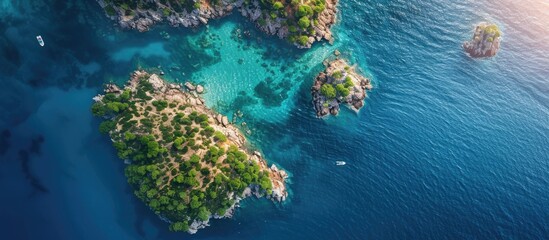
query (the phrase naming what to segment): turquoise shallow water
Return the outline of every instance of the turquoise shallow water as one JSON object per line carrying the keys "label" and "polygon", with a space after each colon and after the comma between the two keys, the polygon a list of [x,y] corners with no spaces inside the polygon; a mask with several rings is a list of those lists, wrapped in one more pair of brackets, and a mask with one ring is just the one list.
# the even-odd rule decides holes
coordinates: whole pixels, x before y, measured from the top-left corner
{"label": "turquoise shallow water", "polygon": [[[0,189],[3,193],[0,210],[0,239],[396,239],[549,239],[549,147],[549,27],[549,4],[545,1],[366,1],[342,0],[340,21],[334,29],[336,45],[319,44],[307,51],[297,50],[276,39],[266,38],[236,14],[195,30],[172,29],[160,26],[147,33],[120,31],[113,27],[93,1],[5,1],[0,1],[0,111]],[[89,112],[90,101],[104,82],[122,83],[136,66],[164,73],[170,81],[181,82],[189,80],[206,85],[206,104],[229,116],[237,109],[245,113],[237,122],[245,121],[251,132],[248,136],[253,146],[261,149],[267,158],[291,172],[291,196],[287,204],[275,205],[265,200],[247,200],[234,219],[213,221],[212,226],[194,235],[168,232],[166,226],[134,197],[123,175],[123,165],[117,158],[107,138],[96,133],[98,122]],[[322,61],[336,49],[373,79],[375,87],[361,112],[344,111],[337,117],[321,120],[314,118],[309,91],[313,78],[322,68]],[[460,49],[461,42],[469,38],[474,24],[480,21],[495,21],[504,32],[502,49],[494,59],[471,60]],[[34,38],[40,33],[47,45],[41,49]],[[335,160],[346,160],[346,167],[333,166]],[[251,31],[251,37],[237,36],[245,30]],[[170,40],[162,39],[161,31],[169,32]]]}

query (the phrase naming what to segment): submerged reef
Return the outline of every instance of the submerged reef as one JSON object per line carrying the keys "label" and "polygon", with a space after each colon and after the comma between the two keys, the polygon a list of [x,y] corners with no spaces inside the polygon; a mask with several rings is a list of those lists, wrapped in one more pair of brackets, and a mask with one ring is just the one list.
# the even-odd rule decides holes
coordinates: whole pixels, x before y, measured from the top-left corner
{"label": "submerged reef", "polygon": [[112,20],[116,20],[121,27],[146,31],[156,23],[167,21],[171,26],[195,27],[207,24],[209,19],[219,18],[228,15],[235,9],[256,24],[260,30],[270,35],[275,35],[290,42],[300,48],[310,48],[315,41],[327,40],[332,42],[333,38],[330,29],[335,22],[336,18],[338,0],[304,0],[300,1],[294,0],[290,1],[286,0],[153,0],[149,1],[111,0],[97,0],[106,13]]}
{"label": "submerged reef", "polygon": [[137,197],[145,203],[159,216],[170,224],[170,229],[174,231],[186,231],[192,234],[208,225],[209,219],[231,217],[240,200],[252,195],[259,197],[265,196],[276,202],[284,201],[287,196],[285,180],[288,175],[274,165],[269,168],[259,152],[249,150],[245,138],[236,127],[229,123],[228,118],[207,108],[199,94],[205,90],[201,87],[187,84],[185,92],[182,85],[167,83],[157,75],[141,71],[135,71],[123,89],[111,84],[106,85],[105,94],[94,97],[95,102],[92,106],[92,113],[104,120],[99,127],[100,131],[110,136],[119,157],[127,163],[125,174]]}
{"label": "submerged reef", "polygon": [[366,90],[372,90],[371,80],[357,73],[354,66],[350,66],[344,59],[337,59],[329,62],[325,62],[326,69],[317,76],[311,90],[313,100],[313,104],[317,117],[323,117],[329,114],[336,115],[338,114],[342,103],[346,104],[352,109],[357,111],[364,106],[364,100],[367,95]]}
{"label": "submerged reef", "polygon": [[498,25],[487,23],[481,23],[476,26],[474,34],[472,40],[468,41],[463,44],[463,47],[468,54],[473,58],[492,57],[496,55],[498,51],[500,46],[501,32],[497,26]]}

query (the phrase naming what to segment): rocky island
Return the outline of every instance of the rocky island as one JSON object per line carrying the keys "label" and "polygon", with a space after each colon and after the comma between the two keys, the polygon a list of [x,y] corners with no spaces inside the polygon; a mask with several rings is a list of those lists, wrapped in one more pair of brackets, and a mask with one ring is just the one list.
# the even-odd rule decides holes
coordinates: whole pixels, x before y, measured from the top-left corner
{"label": "rocky island", "polygon": [[317,76],[311,90],[314,108],[316,112],[317,117],[323,117],[329,114],[336,115],[338,114],[342,103],[346,104],[352,109],[357,111],[363,107],[366,96],[366,90],[371,90],[372,87],[370,79],[364,77],[356,72],[354,66],[350,66],[344,59],[337,59],[330,62],[325,62],[326,69]]}
{"label": "rocky island", "polygon": [[153,25],[160,22],[166,21],[173,26],[194,27],[208,23],[208,19],[219,18],[229,14],[235,9],[256,24],[260,30],[270,35],[275,35],[282,39],[286,39],[293,44],[300,48],[310,48],[315,41],[328,40],[333,41],[330,29],[335,22],[337,9],[336,7],[338,0],[232,0],[141,0],[137,1],[129,0],[97,0],[110,18],[117,21],[121,27],[146,31]]}
{"label": "rocky island", "polygon": [[204,100],[200,98],[195,87],[190,91],[182,91],[182,85],[167,83],[158,76],[142,71],[135,71],[123,89],[111,84],[106,85],[105,94],[96,96],[91,112],[104,120],[98,129],[103,133],[109,134],[120,158],[125,160],[126,165],[125,172],[129,184],[133,186],[135,195],[150,207],[156,214],[169,223],[171,230],[194,233],[199,229],[208,226],[209,219],[231,217],[240,200],[253,194],[258,197],[265,196],[277,202],[286,200],[287,194],[285,182],[287,173],[273,165],[269,168],[259,152],[250,152],[245,139],[236,127],[229,123],[227,117],[218,114],[204,106]]}
{"label": "rocky island", "polygon": [[491,57],[496,55],[499,49],[500,43],[501,33],[497,25],[488,23],[481,23],[476,26],[472,41],[464,42],[463,47],[470,56],[474,58]]}

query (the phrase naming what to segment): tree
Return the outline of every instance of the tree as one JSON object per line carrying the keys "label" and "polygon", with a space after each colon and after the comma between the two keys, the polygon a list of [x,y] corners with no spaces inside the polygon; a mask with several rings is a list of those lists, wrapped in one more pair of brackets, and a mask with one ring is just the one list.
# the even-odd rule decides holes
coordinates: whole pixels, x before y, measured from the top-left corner
{"label": "tree", "polygon": [[222,207],[223,208],[220,208],[216,211],[217,215],[222,216],[224,216],[226,212],[227,209]]}
{"label": "tree", "polygon": [[312,16],[313,14],[313,10],[310,6],[306,5],[300,5],[296,13],[296,17],[300,17],[298,18],[305,16]]}
{"label": "tree", "polygon": [[298,20],[298,25],[303,29],[305,29],[309,27],[310,25],[310,21],[308,17],[304,16],[302,17]]}
{"label": "tree", "polygon": [[185,140],[183,137],[179,137],[174,140],[173,144],[176,149],[181,150],[183,149],[183,144]]}
{"label": "tree", "polygon": [[163,100],[156,100],[152,102],[153,106],[155,106],[157,110],[157,111],[161,111],[166,108],[168,107],[168,102]]}
{"label": "tree", "polygon": [[208,194],[211,196],[209,197],[213,199],[217,198],[217,192],[216,191],[212,191]]}
{"label": "tree", "polygon": [[272,190],[272,183],[270,179],[265,175],[262,175],[262,176],[259,183],[262,189],[263,189],[269,193],[269,195]]}
{"label": "tree", "polygon": [[93,104],[91,110],[93,115],[96,116],[104,116],[106,113],[105,105],[101,102],[97,102]]}
{"label": "tree", "polygon": [[154,197],[158,192],[156,189],[151,189],[149,190],[148,190],[146,194],[149,199]]}
{"label": "tree", "polygon": [[284,6],[281,2],[277,1],[273,4],[273,9],[278,10],[282,9]]}
{"label": "tree", "polygon": [[322,84],[321,91],[322,95],[323,95],[329,99],[332,99],[336,97],[336,91],[332,85],[330,84],[324,84],[323,86]]}
{"label": "tree", "polygon": [[197,196],[193,196],[190,203],[191,209],[195,209],[199,208],[202,204]]}
{"label": "tree", "polygon": [[211,137],[215,131],[215,129],[213,127],[209,126],[208,126],[203,129],[205,130],[203,130],[205,135],[209,137]]}
{"label": "tree", "polygon": [[325,8],[325,5],[321,3],[313,7],[314,12],[318,14],[318,13],[322,12]]}
{"label": "tree", "polygon": [[240,188],[241,186],[241,181],[238,179],[232,179],[231,181],[230,179],[229,186],[230,186],[232,190],[236,190]]}
{"label": "tree", "polygon": [[302,35],[297,38],[297,42],[298,44],[303,46],[307,44],[309,41],[309,37],[305,35]]}
{"label": "tree", "polygon": [[116,122],[109,120],[102,122],[99,127],[99,129],[100,133],[104,134],[108,133],[116,128]]}
{"label": "tree", "polygon": [[120,94],[120,100],[126,102],[124,101],[128,101],[130,99],[131,95],[131,91],[129,89],[125,89],[127,90],[124,90],[122,94]]}
{"label": "tree", "polygon": [[202,221],[207,221],[209,218],[211,214],[210,211],[208,211],[206,207],[200,207],[199,210],[198,214],[198,218]]}
{"label": "tree", "polygon": [[189,226],[187,221],[182,221],[184,222],[176,222],[171,224],[169,228],[170,228],[171,231],[187,231],[189,230]]}
{"label": "tree", "polygon": [[336,89],[337,91],[340,95],[345,97],[349,95],[350,93],[349,89],[344,86],[345,85],[341,84],[342,83],[336,85]]}
{"label": "tree", "polygon": [[198,164],[200,160],[200,157],[198,155],[194,154],[190,157],[190,163],[194,165],[194,164]]}
{"label": "tree", "polygon": [[131,133],[132,132],[125,132],[124,134],[124,138],[126,141],[130,141],[135,139],[136,137],[136,135]]}
{"label": "tree", "polygon": [[195,118],[195,122],[197,123],[206,122],[208,121],[208,116],[205,114],[201,114],[199,115]]}

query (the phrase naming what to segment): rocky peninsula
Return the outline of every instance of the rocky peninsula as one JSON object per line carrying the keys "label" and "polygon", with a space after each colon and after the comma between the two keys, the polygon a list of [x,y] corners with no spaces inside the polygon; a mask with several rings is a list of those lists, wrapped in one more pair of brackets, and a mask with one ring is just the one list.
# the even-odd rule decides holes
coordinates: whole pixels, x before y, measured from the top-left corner
{"label": "rocky peninsula", "polygon": [[336,115],[339,113],[340,108],[340,104],[346,104],[352,109],[357,111],[364,106],[364,100],[367,95],[366,91],[372,89],[371,80],[357,73],[354,66],[350,66],[345,60],[339,58],[329,62],[325,62],[326,69],[316,77],[311,92],[313,99],[313,104],[317,117],[323,117],[329,114]]}
{"label": "rocky peninsula", "polygon": [[299,48],[310,48],[314,42],[324,40],[333,42],[331,27],[336,21],[337,6],[338,0],[303,0],[299,1],[271,0],[159,0],[141,1],[119,0],[96,0],[105,11],[108,17],[117,21],[122,28],[136,29],[140,31],[146,31],[156,23],[167,21],[172,26],[195,27],[207,24],[209,19],[220,18],[229,14],[235,9],[256,24],[259,29],[267,34],[274,35],[287,40]]}
{"label": "rocky peninsula", "polygon": [[94,97],[95,102],[92,106],[92,113],[104,119],[99,128],[102,133],[109,134],[120,158],[126,162],[125,174],[137,197],[145,203],[159,216],[170,224],[170,229],[174,231],[185,231],[192,233],[207,226],[210,219],[231,217],[240,200],[252,195],[259,197],[264,196],[277,202],[286,200],[287,194],[285,180],[288,174],[274,165],[269,167],[259,152],[249,150],[244,137],[236,127],[229,123],[228,118],[207,108],[195,88],[188,84],[185,91],[182,85],[168,83],[155,74],[150,74],[144,71],[135,71],[123,89],[111,84],[106,85],[105,94]]}
{"label": "rocky peninsula", "polygon": [[463,43],[463,47],[468,54],[473,58],[492,57],[496,55],[498,50],[499,50],[500,44],[501,33],[497,25],[489,23],[481,23],[476,26],[472,40]]}

